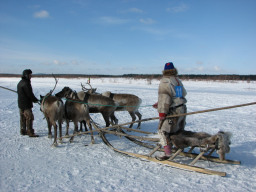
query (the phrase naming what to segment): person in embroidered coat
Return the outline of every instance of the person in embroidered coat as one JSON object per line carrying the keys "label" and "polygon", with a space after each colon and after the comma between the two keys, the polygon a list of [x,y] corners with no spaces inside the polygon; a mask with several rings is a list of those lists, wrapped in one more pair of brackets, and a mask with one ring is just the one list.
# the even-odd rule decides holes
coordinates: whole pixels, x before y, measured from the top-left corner
{"label": "person in embroidered coat", "polygon": [[32,112],[33,104],[33,102],[36,103],[40,101],[34,96],[31,84],[31,79],[32,71],[29,69],[27,69],[23,71],[22,78],[18,84],[17,86],[18,100],[18,105],[20,113],[20,134],[23,135],[27,135],[30,137],[37,137],[39,136],[34,133],[33,124],[34,116]]}
{"label": "person in embroidered coat", "polygon": [[186,113],[186,101],[185,97],[187,93],[181,81],[178,77],[178,73],[172,62],[168,62],[170,63],[166,63],[163,72],[163,76],[160,82],[158,90],[158,102],[152,106],[158,109],[159,117],[159,127],[158,134],[160,138],[160,144],[164,147],[165,155],[156,158],[160,160],[164,160],[170,158],[171,154],[171,149],[172,145],[170,139],[170,135],[178,132],[184,130],[186,117],[184,116],[167,119],[166,120],[166,116],[171,115],[177,114]]}

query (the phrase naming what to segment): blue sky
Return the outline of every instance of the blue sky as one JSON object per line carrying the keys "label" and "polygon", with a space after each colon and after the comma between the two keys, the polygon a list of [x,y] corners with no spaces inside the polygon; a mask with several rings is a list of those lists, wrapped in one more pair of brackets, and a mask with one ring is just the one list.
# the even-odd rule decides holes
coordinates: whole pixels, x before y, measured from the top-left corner
{"label": "blue sky", "polygon": [[166,62],[172,61],[180,74],[256,74],[256,0],[250,0],[114,0],[0,0],[0,73],[15,73],[20,74],[24,69],[29,68],[35,73],[101,74],[119,75],[132,73],[139,74],[160,74]]}

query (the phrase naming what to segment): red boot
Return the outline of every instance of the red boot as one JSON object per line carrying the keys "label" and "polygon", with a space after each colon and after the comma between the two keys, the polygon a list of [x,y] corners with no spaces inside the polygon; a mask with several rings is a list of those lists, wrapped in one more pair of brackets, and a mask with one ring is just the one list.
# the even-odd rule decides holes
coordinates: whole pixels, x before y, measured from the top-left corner
{"label": "red boot", "polygon": [[163,156],[156,156],[156,159],[160,161],[166,160],[170,158],[172,153],[171,150],[171,146],[170,145],[166,145],[165,147],[164,145],[164,149],[165,155]]}

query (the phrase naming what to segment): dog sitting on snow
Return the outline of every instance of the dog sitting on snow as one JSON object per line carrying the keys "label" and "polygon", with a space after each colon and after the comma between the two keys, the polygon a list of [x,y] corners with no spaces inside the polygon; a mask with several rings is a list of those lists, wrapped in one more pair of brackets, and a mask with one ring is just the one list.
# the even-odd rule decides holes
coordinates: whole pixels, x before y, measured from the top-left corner
{"label": "dog sitting on snow", "polygon": [[230,132],[226,132],[220,131],[216,134],[215,135],[211,135],[207,133],[203,132],[201,132],[183,131],[179,133],[170,137],[172,143],[175,147],[183,149],[187,147],[200,147],[201,151],[205,150],[203,149],[208,149],[209,146],[214,146],[217,151],[220,160],[224,160],[225,158],[225,153],[229,153],[230,149],[229,145],[231,144],[231,134]]}

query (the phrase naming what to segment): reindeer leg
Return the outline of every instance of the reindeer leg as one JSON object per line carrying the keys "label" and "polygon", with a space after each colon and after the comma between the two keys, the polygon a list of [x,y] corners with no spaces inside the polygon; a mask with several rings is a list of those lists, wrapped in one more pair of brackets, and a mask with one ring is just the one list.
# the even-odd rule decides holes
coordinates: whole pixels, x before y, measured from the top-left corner
{"label": "reindeer leg", "polygon": [[118,124],[118,120],[114,114],[113,112],[110,117],[111,119],[112,124],[117,125]]}
{"label": "reindeer leg", "polygon": [[109,127],[110,123],[109,119],[109,115],[105,113],[102,113],[102,115],[106,123],[106,127]]}
{"label": "reindeer leg", "polygon": [[66,131],[65,135],[68,136],[69,134],[69,120],[66,120]]}
{"label": "reindeer leg", "polygon": [[80,124],[80,130],[78,131],[82,132],[83,130],[83,121],[81,121]]}
{"label": "reindeer leg", "polygon": [[73,134],[80,132],[78,130],[78,122],[74,122],[74,126],[75,125]]}
{"label": "reindeer leg", "polygon": [[85,132],[88,131],[87,126],[85,121],[83,121],[84,126],[85,128]]}
{"label": "reindeer leg", "polygon": [[[78,122],[75,122],[74,120],[74,128],[73,135],[76,133],[78,132]],[[74,136],[72,136],[70,139],[70,143],[73,142],[74,138]]]}
{"label": "reindeer leg", "polygon": [[53,126],[54,124],[54,141],[52,145],[55,147],[57,146],[57,124],[54,122]]}
{"label": "reindeer leg", "polygon": [[[133,111],[129,111],[130,116],[132,117],[132,121],[135,121],[136,119],[135,113]],[[133,127],[133,123],[130,123],[132,124],[128,127],[131,128]]]}
{"label": "reindeer leg", "polygon": [[52,126],[50,122],[49,118],[46,118],[48,127],[48,138],[52,138],[51,126]]}
{"label": "reindeer leg", "polygon": [[[138,117],[140,121],[142,117],[142,116],[137,110],[135,113]],[[139,122],[137,128],[138,129],[140,129],[141,122]]]}
{"label": "reindeer leg", "polygon": [[92,128],[90,121],[90,119],[86,120],[87,125],[88,125],[91,132],[91,144],[94,144],[95,143],[93,135]]}
{"label": "reindeer leg", "polygon": [[61,121],[58,121],[59,127],[59,138],[61,144],[62,142],[62,125]]}
{"label": "reindeer leg", "polygon": [[86,123],[87,122],[83,120],[83,121],[80,122],[80,131],[82,131],[82,126],[83,124],[85,128],[85,132],[88,131]]}

